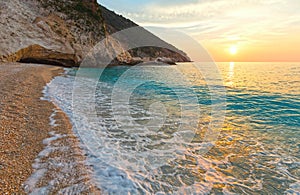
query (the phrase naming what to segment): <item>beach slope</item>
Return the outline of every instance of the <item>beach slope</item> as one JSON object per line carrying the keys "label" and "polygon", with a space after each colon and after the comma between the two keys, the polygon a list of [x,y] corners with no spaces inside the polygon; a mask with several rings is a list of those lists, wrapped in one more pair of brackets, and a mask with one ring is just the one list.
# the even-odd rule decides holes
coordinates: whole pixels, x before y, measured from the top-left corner
{"label": "beach slope", "polygon": [[[68,119],[65,114],[56,107],[51,102],[41,99],[44,86],[55,76],[63,72],[62,68],[50,66],[11,63],[0,64],[0,113],[0,194],[19,194],[35,192],[38,193],[66,193],[70,194],[75,193],[87,194],[97,191],[90,180],[89,171],[85,164],[85,158],[80,149],[78,140],[73,134],[71,126]],[[50,116],[55,120],[55,125],[50,123]]]}

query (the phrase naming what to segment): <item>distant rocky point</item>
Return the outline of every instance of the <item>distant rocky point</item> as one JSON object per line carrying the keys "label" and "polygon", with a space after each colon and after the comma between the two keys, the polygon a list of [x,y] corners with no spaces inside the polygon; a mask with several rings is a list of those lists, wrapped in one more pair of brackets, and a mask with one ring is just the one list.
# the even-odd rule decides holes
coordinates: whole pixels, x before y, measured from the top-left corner
{"label": "distant rocky point", "polygon": [[[131,21],[113,12],[98,4],[96,0],[11,0],[7,1],[0,1],[0,61],[5,62],[16,62],[39,63],[64,66],[68,67],[79,66],[90,50],[98,43],[104,40],[108,47],[101,53],[114,59],[109,64],[116,65],[124,64],[133,65],[141,62],[154,61],[158,61],[163,63],[172,64],[176,62],[187,62],[191,60],[185,53],[170,45]],[[130,37],[120,41],[111,36],[113,34],[122,30],[131,28],[137,28],[139,32],[139,37]],[[132,40],[137,38],[148,40],[164,47],[147,46],[128,50],[126,49]]]}

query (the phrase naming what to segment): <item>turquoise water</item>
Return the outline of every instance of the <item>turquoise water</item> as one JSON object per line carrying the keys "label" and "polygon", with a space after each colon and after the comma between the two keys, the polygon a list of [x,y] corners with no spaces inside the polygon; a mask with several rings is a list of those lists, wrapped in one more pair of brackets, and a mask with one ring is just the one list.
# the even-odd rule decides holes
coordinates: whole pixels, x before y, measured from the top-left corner
{"label": "turquoise water", "polygon": [[[217,63],[225,86],[214,86],[216,91],[212,95],[209,78],[205,78],[192,64],[181,64],[177,66],[149,66],[132,69],[128,67],[114,67],[105,69],[101,77],[93,78],[99,70],[93,69],[81,69],[81,79],[76,78],[76,69],[67,69],[66,75],[55,78],[49,85],[47,90],[48,96],[69,115],[74,125],[74,130],[80,138],[88,155],[87,161],[93,168],[95,181],[104,194],[192,194],[300,194],[300,188],[300,81],[300,63]],[[209,131],[209,125],[213,119],[212,112],[216,108],[225,108],[219,111],[220,122],[224,112],[225,119],[220,128],[215,127],[219,137],[215,140],[205,141],[205,137]],[[123,111],[127,105],[129,109],[129,114]],[[220,95],[226,89],[226,96]],[[209,63],[204,66],[209,70]],[[129,96],[128,102],[125,95]]]}

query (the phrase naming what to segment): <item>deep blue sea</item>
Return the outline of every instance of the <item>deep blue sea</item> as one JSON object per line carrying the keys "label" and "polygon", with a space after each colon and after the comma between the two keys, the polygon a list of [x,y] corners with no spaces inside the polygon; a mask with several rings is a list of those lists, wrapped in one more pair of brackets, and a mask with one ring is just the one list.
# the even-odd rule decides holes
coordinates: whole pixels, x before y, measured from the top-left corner
{"label": "deep blue sea", "polygon": [[218,71],[211,69],[209,63],[200,64],[208,74],[204,74],[192,63],[180,64],[176,66],[154,66],[128,67],[122,66],[99,69],[86,68],[82,69],[67,69],[65,74],[55,78],[46,89],[47,94],[70,118],[73,124],[75,133],[79,138],[87,154],[87,163],[92,167],[94,180],[104,194],[300,194],[300,63],[257,63],[225,62],[217,63]]}

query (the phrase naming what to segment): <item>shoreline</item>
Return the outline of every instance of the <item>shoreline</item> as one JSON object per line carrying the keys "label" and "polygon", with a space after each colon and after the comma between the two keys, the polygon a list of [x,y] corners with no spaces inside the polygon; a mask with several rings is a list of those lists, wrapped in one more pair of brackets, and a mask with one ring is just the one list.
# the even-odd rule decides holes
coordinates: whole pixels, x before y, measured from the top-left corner
{"label": "shoreline", "polygon": [[22,194],[34,192],[59,193],[81,193],[85,194],[96,193],[100,193],[91,180],[90,171],[89,167],[85,163],[85,157],[78,139],[73,132],[71,123],[66,114],[50,101],[42,99],[44,87],[55,77],[64,72],[63,68],[54,66],[44,65],[11,63],[0,63],[0,90],[2,95],[0,98],[0,133],[0,194]]}

